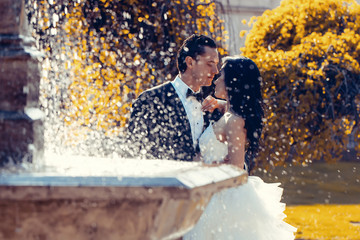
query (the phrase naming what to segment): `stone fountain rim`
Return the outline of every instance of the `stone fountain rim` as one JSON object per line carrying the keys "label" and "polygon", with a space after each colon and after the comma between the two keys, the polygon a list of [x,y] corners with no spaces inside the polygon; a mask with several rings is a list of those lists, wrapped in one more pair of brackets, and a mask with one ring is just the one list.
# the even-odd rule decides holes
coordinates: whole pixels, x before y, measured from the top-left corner
{"label": "stone fountain rim", "polygon": [[156,198],[163,198],[162,194],[166,194],[179,197],[188,197],[192,194],[194,198],[201,195],[205,188],[207,192],[216,192],[222,189],[237,186],[246,182],[247,178],[247,173],[243,170],[230,165],[224,165],[212,166],[200,165],[192,168],[153,176],[117,176],[113,175],[105,176],[94,176],[66,175],[58,173],[34,173],[12,174],[4,174],[0,176],[0,199],[16,200],[27,199],[37,200],[48,199],[107,199],[110,197],[114,199],[124,198],[141,199],[145,197]]}
{"label": "stone fountain rim", "polygon": [[[140,176],[135,174],[131,175],[124,175],[100,173],[88,175],[82,174],[71,174],[51,172],[39,172],[29,173],[25,172],[21,173],[4,173],[0,175],[0,186],[112,186],[131,187],[142,186],[155,187],[159,186],[192,188],[200,185],[189,181],[185,178],[193,178],[202,177],[203,183],[202,185],[216,181],[220,181],[226,178],[239,176],[239,170],[243,172],[243,170],[231,165],[212,165],[199,165],[177,171],[171,171],[164,173]],[[210,174],[213,178],[208,178]],[[203,179],[205,175],[207,179]]]}

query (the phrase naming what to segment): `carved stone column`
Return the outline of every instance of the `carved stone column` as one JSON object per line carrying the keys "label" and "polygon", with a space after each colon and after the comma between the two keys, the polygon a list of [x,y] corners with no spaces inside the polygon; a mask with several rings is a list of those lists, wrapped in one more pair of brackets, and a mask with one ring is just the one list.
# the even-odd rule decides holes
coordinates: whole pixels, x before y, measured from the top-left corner
{"label": "carved stone column", "polygon": [[33,40],[29,34],[24,8],[24,0],[1,0],[0,3],[0,166],[10,161],[17,163],[24,161],[32,162],[34,159],[41,158],[43,153],[43,125],[42,118],[43,114],[39,108],[39,98],[40,68],[38,59],[40,56],[39,52],[35,49]]}

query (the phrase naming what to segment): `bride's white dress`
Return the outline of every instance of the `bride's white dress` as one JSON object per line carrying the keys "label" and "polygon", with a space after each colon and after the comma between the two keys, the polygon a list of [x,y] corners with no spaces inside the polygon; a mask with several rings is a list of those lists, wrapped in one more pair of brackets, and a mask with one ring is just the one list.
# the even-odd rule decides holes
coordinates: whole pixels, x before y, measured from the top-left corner
{"label": "bride's white dress", "polygon": [[[280,202],[283,190],[279,187],[280,183],[264,183],[259,177],[253,176],[249,176],[246,184],[233,188],[224,190],[214,195],[205,209],[203,214],[194,228],[183,237],[183,239],[206,240],[214,239],[219,240],[235,239],[248,240],[286,240],[295,238],[294,233],[297,229],[283,221],[286,216],[283,212],[285,209],[285,204]],[[213,131],[212,124],[204,132],[199,140],[200,148],[205,163],[222,162],[228,152],[227,144],[218,141]]]}

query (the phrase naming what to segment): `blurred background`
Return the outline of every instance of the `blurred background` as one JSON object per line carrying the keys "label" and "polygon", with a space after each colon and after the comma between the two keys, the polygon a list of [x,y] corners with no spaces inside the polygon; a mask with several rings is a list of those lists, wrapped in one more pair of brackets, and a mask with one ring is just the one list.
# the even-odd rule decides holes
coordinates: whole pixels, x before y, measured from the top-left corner
{"label": "blurred background", "polygon": [[[260,69],[263,80],[263,95],[266,112],[265,124],[260,154],[254,174],[262,177],[266,181],[280,181],[284,189],[284,202],[292,206],[320,204],[327,206],[331,204],[360,204],[359,176],[360,132],[359,128],[360,102],[360,6],[358,1],[350,0],[183,0],[122,0],[75,0],[27,0],[27,16],[33,28],[32,36],[37,40],[37,47],[45,54],[42,61],[41,100],[42,108],[46,115],[45,128],[45,143],[47,151],[109,157],[126,157],[126,147],[124,137],[132,102],[142,91],[156,85],[173,79],[177,73],[175,59],[177,49],[185,38],[194,33],[211,36],[218,44],[221,57],[241,54],[253,59]],[[352,227],[351,236],[360,236],[356,222],[360,220],[355,217],[342,221]],[[306,236],[300,230],[297,237],[307,239],[332,239],[332,237]],[[346,215],[356,212],[353,207]]]}

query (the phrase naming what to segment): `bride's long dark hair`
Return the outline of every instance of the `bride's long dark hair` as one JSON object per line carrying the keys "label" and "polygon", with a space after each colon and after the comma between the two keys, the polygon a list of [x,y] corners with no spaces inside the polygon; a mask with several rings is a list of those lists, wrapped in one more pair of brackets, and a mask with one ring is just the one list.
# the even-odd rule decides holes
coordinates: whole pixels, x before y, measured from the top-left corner
{"label": "bride's long dark hair", "polygon": [[249,144],[246,151],[245,161],[249,171],[254,167],[254,160],[257,155],[259,147],[259,143],[263,126],[263,121],[264,113],[262,105],[263,102],[261,92],[261,78],[259,70],[255,63],[251,59],[244,57],[225,57],[222,69],[224,70],[225,78],[225,83],[230,105],[230,111],[242,117],[245,121],[245,128],[247,132],[247,139]]}

